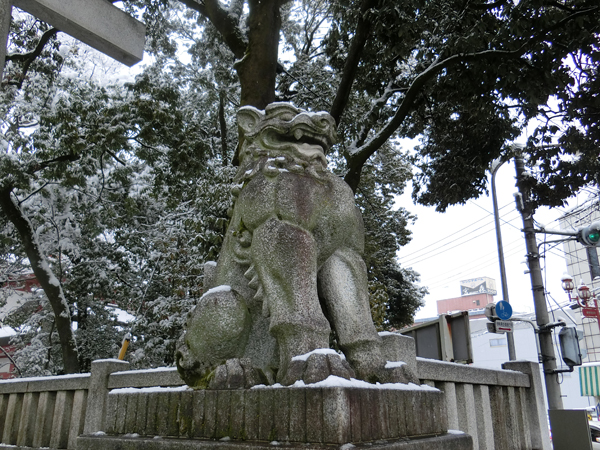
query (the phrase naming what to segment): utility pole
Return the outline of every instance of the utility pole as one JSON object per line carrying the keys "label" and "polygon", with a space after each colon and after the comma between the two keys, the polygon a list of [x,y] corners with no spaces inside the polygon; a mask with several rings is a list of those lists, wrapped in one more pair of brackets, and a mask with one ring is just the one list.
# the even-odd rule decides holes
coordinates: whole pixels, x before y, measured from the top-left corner
{"label": "utility pole", "polygon": [[[500,159],[497,159],[492,162],[490,169],[491,175],[491,186],[494,212],[495,228],[496,232],[498,253],[502,290],[503,300],[510,303],[507,284],[507,280],[504,257],[498,205],[495,183],[495,179],[497,171],[504,162]],[[516,353],[513,332],[507,332],[507,339],[509,358],[510,362],[516,360]]]}
{"label": "utility pole", "polygon": [[522,181],[525,174],[524,162],[522,157],[516,156],[515,161],[517,179],[516,183],[521,197],[517,199],[517,208],[522,216],[527,252],[527,259],[529,267],[537,325],[539,329],[539,341],[546,387],[548,406],[550,410],[563,409],[560,386],[555,371],[557,367],[552,338],[552,327],[547,326],[550,322],[545,300],[543,280],[540,266],[538,250],[533,221],[533,211],[529,202],[530,193]]}

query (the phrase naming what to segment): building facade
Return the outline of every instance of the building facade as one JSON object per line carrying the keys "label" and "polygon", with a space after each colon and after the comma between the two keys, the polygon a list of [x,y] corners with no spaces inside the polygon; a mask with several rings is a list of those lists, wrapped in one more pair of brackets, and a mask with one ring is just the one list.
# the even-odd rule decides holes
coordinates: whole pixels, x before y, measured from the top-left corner
{"label": "building facade", "polygon": [[[574,239],[570,239],[563,244],[568,274],[572,277],[576,289],[570,294],[574,300],[572,306],[577,307],[575,299],[578,295],[577,288],[584,284],[594,293],[596,289],[600,290],[600,267],[597,266],[598,254],[596,247],[585,247]],[[600,204],[596,203],[590,207],[582,209],[576,209],[564,215],[560,220],[560,230],[575,232],[579,229],[600,220]],[[583,330],[588,362],[600,362],[600,322],[595,318],[590,318],[580,314],[580,323]],[[589,304],[593,304],[593,298]]]}

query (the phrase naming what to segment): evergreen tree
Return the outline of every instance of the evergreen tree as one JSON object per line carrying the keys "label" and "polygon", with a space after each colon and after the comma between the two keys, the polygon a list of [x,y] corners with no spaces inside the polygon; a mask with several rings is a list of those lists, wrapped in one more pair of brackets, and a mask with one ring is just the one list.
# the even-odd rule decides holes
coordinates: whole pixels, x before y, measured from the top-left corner
{"label": "evergreen tree", "polygon": [[[394,209],[393,197],[402,191],[417,165],[414,197],[441,210],[486,192],[486,171],[491,159],[510,156],[510,141],[535,119],[545,118],[530,139],[524,153],[538,168],[530,180],[537,204],[558,205],[582,185],[599,182],[597,100],[600,8],[594,0],[530,1],[479,3],[445,0],[411,0],[402,4],[389,0],[263,0],[199,1],[135,0],[122,5],[148,23],[148,43],[155,61],[131,83],[115,85],[91,75],[78,46],[61,44],[56,31],[24,14],[15,13],[0,97],[0,183],[2,268],[4,275],[30,264],[46,293],[36,300],[33,317],[14,316],[23,338],[22,356],[34,373],[86,370],[92,358],[113,356],[123,333],[132,328],[134,360],[139,366],[170,364],[170,351],[186,311],[202,291],[202,263],[216,256],[227,220],[228,183],[236,158],[235,110],[242,104],[261,108],[275,100],[291,101],[304,109],[329,111],[338,123],[340,141],[329,156],[332,168],[354,189],[367,227],[366,256],[374,314],[380,329],[408,323],[425,293],[415,273],[395,262],[395,251],[410,239],[406,227],[413,219],[405,209]],[[107,301],[133,313],[137,320],[131,325],[119,323],[103,306]],[[397,137],[421,138],[414,158],[400,152]],[[90,338],[94,329],[102,330],[103,339]],[[184,46],[189,53],[183,61],[179,58]]]}

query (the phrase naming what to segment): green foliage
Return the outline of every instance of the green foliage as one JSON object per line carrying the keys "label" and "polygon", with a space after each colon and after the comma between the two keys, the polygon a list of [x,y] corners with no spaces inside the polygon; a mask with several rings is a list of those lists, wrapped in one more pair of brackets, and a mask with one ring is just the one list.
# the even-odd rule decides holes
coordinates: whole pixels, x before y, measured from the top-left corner
{"label": "green foliage", "polygon": [[[525,151],[531,164],[538,163],[533,191],[537,205],[560,205],[584,184],[597,183],[597,156],[590,136],[598,133],[597,122],[589,119],[597,101],[591,93],[597,79],[600,9],[596,2],[587,0],[554,3],[521,1],[517,2],[472,3],[450,0],[411,0],[406,2],[382,1],[374,3],[362,19],[372,19],[371,33],[362,53],[352,91],[346,120],[354,120],[361,129],[348,128],[357,146],[377,132],[393,115],[406,106],[405,116],[398,124],[395,135],[421,138],[416,161],[418,169],[412,196],[421,203],[434,206],[442,212],[451,204],[462,203],[487,191],[487,171],[493,158],[511,155],[510,144],[529,123],[536,127],[534,120],[541,118],[546,122],[537,128]],[[348,47],[352,44],[362,2],[340,1],[331,2],[332,27],[324,41],[329,62],[335,73],[341,73],[345,67]],[[386,100],[381,104],[361,105],[366,94],[368,98]],[[373,114],[365,114],[365,109],[373,106]],[[559,144],[555,149],[544,148],[549,144]]]}
{"label": "green foliage", "polygon": [[407,158],[388,147],[373,158],[373,163],[365,167],[357,195],[357,202],[362,211],[365,228],[365,260],[369,275],[369,287],[371,310],[376,327],[380,330],[400,327],[411,324],[415,313],[423,304],[423,298],[428,290],[418,286],[419,277],[414,271],[400,267],[396,260],[396,252],[410,241],[410,233],[407,227],[417,219],[402,207],[395,209],[395,197],[401,193],[412,174]]}
{"label": "green foliage", "polygon": [[[245,56],[253,56],[247,23],[255,5],[233,0],[219,17],[208,13],[205,3],[158,0],[123,1],[124,8],[148,24],[148,49],[154,59],[135,79],[120,85],[91,75],[78,45],[64,44],[48,26],[20,12],[12,22],[7,64],[0,92],[0,189],[10,189],[36,231],[41,249],[62,284],[77,331],[81,365],[85,368],[93,358],[114,356],[124,332],[133,331],[131,359],[138,367],[172,364],[172,350],[187,311],[202,292],[202,263],[216,258],[227,222],[231,165],[237,143],[235,112],[242,95],[232,41],[246,46]],[[339,142],[328,156],[334,171],[352,183],[365,221],[367,263],[373,315],[380,330],[409,323],[427,291],[418,285],[418,275],[396,263],[395,252],[411,238],[408,228],[416,218],[393,203],[415,171],[413,196],[419,201],[442,210],[485,193],[490,160],[512,155],[511,142],[536,119],[542,118],[524,151],[530,165],[537,167],[528,180],[536,205],[559,205],[581,186],[598,183],[600,131],[598,120],[600,8],[595,0],[494,2],[489,4],[447,0],[362,0],[299,0],[281,5],[281,48],[285,50],[277,70],[276,98],[310,110],[330,110],[347,78],[351,87],[339,117]],[[32,373],[57,373],[61,366],[51,311],[42,296],[11,319],[20,332],[20,356]],[[0,215],[0,281],[27,268],[22,245],[12,224]],[[104,307],[108,302],[138,317],[132,324],[121,323]],[[401,153],[396,138],[420,138],[420,144],[411,155]],[[366,38],[356,58],[348,52],[363,34]]]}
{"label": "green foliage", "polygon": [[[0,103],[2,110],[0,168],[1,187],[10,187],[36,232],[36,238],[61,284],[74,321],[81,369],[88,370],[92,360],[117,356],[124,333],[133,331],[132,362],[139,367],[167,365],[173,363],[174,343],[181,333],[184,317],[202,291],[203,262],[216,258],[227,222],[232,169],[222,165],[233,156],[235,134],[229,132],[227,145],[221,145],[219,108],[214,104],[220,93],[212,72],[162,57],[130,83],[115,86],[102,80],[81,78],[83,66],[67,57],[62,69],[45,78],[32,69],[21,86],[3,90]],[[14,311],[7,320],[17,331],[17,361],[25,374],[39,375],[62,372],[59,340],[54,327],[54,316],[42,291],[39,298]],[[13,225],[0,215],[0,242],[2,246],[1,281],[30,270]],[[108,304],[137,315],[135,323],[120,322]],[[227,105],[226,125],[231,126],[233,106]],[[52,50],[58,55],[58,44]]]}

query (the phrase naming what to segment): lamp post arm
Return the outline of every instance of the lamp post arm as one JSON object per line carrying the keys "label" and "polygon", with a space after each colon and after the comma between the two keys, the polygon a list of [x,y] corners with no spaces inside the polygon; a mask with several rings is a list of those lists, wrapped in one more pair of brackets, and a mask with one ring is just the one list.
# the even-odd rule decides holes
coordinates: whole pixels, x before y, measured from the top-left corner
{"label": "lamp post arm", "polygon": [[575,237],[579,234],[578,233],[577,231],[569,231],[555,230],[537,229],[533,229],[532,231],[537,234],[544,234],[559,235],[566,236]]}
{"label": "lamp post arm", "polygon": [[[501,279],[503,300],[509,303],[509,295],[507,283],[507,279],[504,256],[500,222],[498,202],[496,192],[495,179],[497,171],[504,162],[504,161],[497,159],[492,162],[490,169],[491,175],[491,188],[493,204],[495,227],[497,242],[499,264]],[[516,353],[513,335],[509,333],[507,339],[509,358],[510,362],[516,360]]]}

